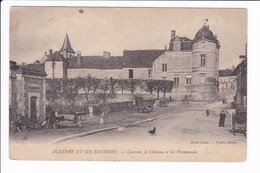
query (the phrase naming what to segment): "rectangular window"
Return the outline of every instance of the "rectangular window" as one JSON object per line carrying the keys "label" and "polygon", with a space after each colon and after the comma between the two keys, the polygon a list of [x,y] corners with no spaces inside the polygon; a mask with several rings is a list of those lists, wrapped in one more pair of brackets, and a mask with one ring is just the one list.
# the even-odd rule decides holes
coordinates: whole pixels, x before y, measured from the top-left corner
{"label": "rectangular window", "polygon": [[174,85],[177,86],[179,85],[179,77],[174,77]]}
{"label": "rectangular window", "polygon": [[129,69],[129,78],[132,79],[133,77],[133,69]]}
{"label": "rectangular window", "polygon": [[186,83],[187,85],[191,84],[191,80],[192,76],[190,75],[186,75]]}
{"label": "rectangular window", "polygon": [[151,79],[152,77],[152,69],[148,69],[148,78]]}
{"label": "rectangular window", "polygon": [[167,64],[162,64],[162,72],[167,72]]}
{"label": "rectangular window", "polygon": [[206,74],[205,73],[201,73],[200,76],[200,83],[203,84],[205,83]]}
{"label": "rectangular window", "polygon": [[201,67],[205,67],[206,63],[206,54],[201,54]]}

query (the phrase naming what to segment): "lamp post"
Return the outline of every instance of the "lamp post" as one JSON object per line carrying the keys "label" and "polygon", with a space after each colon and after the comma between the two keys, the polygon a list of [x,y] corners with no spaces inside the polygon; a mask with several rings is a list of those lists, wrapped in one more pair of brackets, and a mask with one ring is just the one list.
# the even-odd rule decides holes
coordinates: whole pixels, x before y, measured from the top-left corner
{"label": "lamp post", "polygon": [[105,120],[106,118],[105,122],[108,122],[108,116],[107,103],[107,79],[105,79]]}
{"label": "lamp post", "polygon": [[219,101],[219,81],[217,79],[216,81],[215,85],[216,83],[217,93],[217,101]]}
{"label": "lamp post", "polygon": [[108,121],[108,112],[107,97],[107,87],[108,83],[107,85],[108,80],[106,76],[104,80],[105,84],[104,82],[105,86],[104,85],[105,89],[104,87],[105,99],[105,112],[104,119],[104,123],[107,123]]}
{"label": "lamp post", "polygon": [[52,63],[52,70],[53,76],[52,76],[54,80],[55,77],[54,72],[55,66],[55,62],[53,58]]}

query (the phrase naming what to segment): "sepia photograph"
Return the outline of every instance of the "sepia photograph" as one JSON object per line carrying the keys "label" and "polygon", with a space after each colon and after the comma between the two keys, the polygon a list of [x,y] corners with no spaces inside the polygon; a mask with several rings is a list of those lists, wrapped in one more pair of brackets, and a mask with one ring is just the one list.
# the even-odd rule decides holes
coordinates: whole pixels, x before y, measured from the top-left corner
{"label": "sepia photograph", "polygon": [[9,158],[15,160],[48,160],[105,161],[147,161],[170,162],[243,162],[247,160],[247,27],[247,8],[205,8],[119,7],[53,6],[14,6],[10,7],[9,88]]}

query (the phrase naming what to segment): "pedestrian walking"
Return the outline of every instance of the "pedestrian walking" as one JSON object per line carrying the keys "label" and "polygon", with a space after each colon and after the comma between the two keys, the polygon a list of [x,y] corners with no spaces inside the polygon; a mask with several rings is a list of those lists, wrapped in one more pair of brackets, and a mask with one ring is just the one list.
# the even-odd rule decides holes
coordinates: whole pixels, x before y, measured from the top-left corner
{"label": "pedestrian walking", "polygon": [[79,118],[77,113],[75,113],[74,118],[74,123],[75,127],[78,127],[79,126],[78,121],[79,119],[77,118]]}
{"label": "pedestrian walking", "polygon": [[208,108],[206,111],[207,118],[208,116],[209,118],[210,113]]}
{"label": "pedestrian walking", "polygon": [[49,120],[50,122],[50,128],[55,129],[56,127],[56,116],[54,111],[52,109]]}
{"label": "pedestrian walking", "polygon": [[51,106],[49,105],[47,105],[46,110],[46,128],[50,128],[51,126],[50,121],[50,117],[53,112],[53,110]]}
{"label": "pedestrian walking", "polygon": [[224,127],[226,115],[223,109],[220,114],[219,123],[219,127]]}

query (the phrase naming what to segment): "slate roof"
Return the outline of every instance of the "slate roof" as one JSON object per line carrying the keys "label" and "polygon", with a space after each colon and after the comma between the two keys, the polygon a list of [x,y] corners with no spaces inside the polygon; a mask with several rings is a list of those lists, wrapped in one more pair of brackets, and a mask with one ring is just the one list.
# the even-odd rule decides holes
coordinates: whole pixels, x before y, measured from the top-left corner
{"label": "slate roof", "polygon": [[77,64],[77,57],[75,57],[68,59],[69,65],[68,69],[69,68],[78,68],[95,69],[122,69],[123,67],[123,57],[121,56],[112,56],[108,58],[104,58],[103,56],[81,56],[81,59],[80,64]]}
{"label": "slate roof", "polygon": [[63,44],[63,45],[59,52],[63,52],[65,50],[70,53],[74,53],[76,52],[72,49],[68,35],[69,34],[66,34]]}
{"label": "slate roof", "polygon": [[228,69],[224,70],[219,70],[219,77],[230,76],[232,76],[232,70]]}
{"label": "slate roof", "polygon": [[209,29],[209,26],[204,25],[196,34],[193,40],[195,42],[203,38],[203,37],[208,40],[210,40],[216,43],[218,43],[218,41],[214,35],[213,36],[213,32]]}
{"label": "slate roof", "polygon": [[68,59],[69,67],[67,67],[71,69],[76,68],[97,69],[121,69],[125,67],[126,68],[152,68],[153,62],[156,58],[158,58],[161,54],[165,52],[165,50],[125,50],[123,54],[123,56],[112,56],[108,58],[104,58],[103,56],[81,56],[81,59],[79,64],[77,64],[77,57],[75,57]]}
{"label": "slate roof", "polygon": [[192,40],[186,37],[177,37],[182,41],[192,41]]}
{"label": "slate roof", "polygon": [[50,55],[46,61],[46,62],[51,61],[60,61],[67,62],[67,61],[66,57],[65,59],[63,55],[56,51],[51,55]]}
{"label": "slate roof", "polygon": [[[181,44],[181,51],[193,50],[192,49],[192,40],[186,37],[175,37],[178,38],[180,40]],[[173,50],[173,45],[174,39],[171,39],[170,42],[169,50]]]}
{"label": "slate roof", "polygon": [[[247,66],[247,59],[245,59],[239,64],[238,64],[234,71],[232,73],[233,76],[237,75],[237,73],[240,69],[242,67],[246,68]],[[242,56],[243,56],[243,55],[242,54]],[[246,56],[245,55],[245,57],[246,57]]]}
{"label": "slate roof", "polygon": [[182,42],[181,43],[181,50],[192,50],[192,41],[184,41]]}
{"label": "slate roof", "polygon": [[125,50],[123,53],[124,63],[124,67],[127,68],[152,68],[154,60],[158,58],[159,56],[165,52],[165,50]]}
{"label": "slate roof", "polygon": [[31,75],[37,76],[41,76],[43,77],[47,76],[46,72],[45,71],[44,64],[26,64],[28,65],[24,65],[20,66],[20,67],[17,72],[19,73]]}

